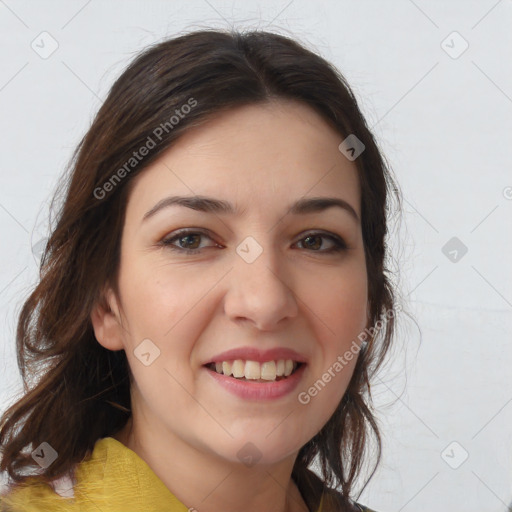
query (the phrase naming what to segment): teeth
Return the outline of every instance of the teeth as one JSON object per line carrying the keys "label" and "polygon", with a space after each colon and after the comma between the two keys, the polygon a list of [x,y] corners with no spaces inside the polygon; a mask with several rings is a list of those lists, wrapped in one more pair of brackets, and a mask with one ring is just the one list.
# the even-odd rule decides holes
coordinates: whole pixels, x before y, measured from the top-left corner
{"label": "teeth", "polygon": [[294,365],[292,360],[286,360],[285,363],[285,369],[284,374],[285,376],[289,376],[292,373]]}
{"label": "teeth", "polygon": [[[274,361],[269,361],[271,362],[264,362],[261,366],[261,378],[265,380],[273,381],[276,380],[276,365]],[[293,361],[292,364],[293,366]]]}
{"label": "teeth", "polygon": [[248,380],[258,380],[275,381],[277,377],[288,377],[297,368],[298,363],[291,360],[285,360],[269,361],[262,363],[250,360],[245,361],[238,359],[239,360],[218,362],[211,365],[212,370],[214,368],[217,373],[238,378],[244,378]]}
{"label": "teeth", "polygon": [[[222,362],[222,373],[223,373],[228,376],[232,374],[232,363],[228,362]],[[217,371],[219,371],[218,369]]]}
{"label": "teeth", "polygon": [[[252,361],[245,361],[244,374],[245,378],[254,380],[258,379],[263,378],[262,373],[263,373],[262,368],[258,362]],[[275,380],[275,375],[274,378]]]}
{"label": "teeth", "polygon": [[[276,374],[276,363],[273,361],[269,361],[267,362],[262,364],[261,367],[261,378],[264,380],[276,380],[277,375]],[[293,365],[293,360],[292,362],[292,367]]]}
{"label": "teeth", "polygon": [[233,377],[240,378],[244,377],[245,375],[244,374],[245,366],[242,360],[235,360],[232,367],[232,371]]}

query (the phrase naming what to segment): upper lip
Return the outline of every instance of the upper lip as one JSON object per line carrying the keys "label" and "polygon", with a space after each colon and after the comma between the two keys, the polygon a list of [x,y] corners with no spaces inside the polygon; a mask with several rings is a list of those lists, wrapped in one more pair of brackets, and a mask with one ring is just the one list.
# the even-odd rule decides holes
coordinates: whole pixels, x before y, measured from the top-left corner
{"label": "upper lip", "polygon": [[235,360],[246,360],[256,361],[261,363],[274,360],[291,360],[304,363],[306,362],[306,358],[294,350],[286,348],[276,348],[267,350],[263,350],[253,347],[240,347],[223,352],[212,357],[206,364]]}

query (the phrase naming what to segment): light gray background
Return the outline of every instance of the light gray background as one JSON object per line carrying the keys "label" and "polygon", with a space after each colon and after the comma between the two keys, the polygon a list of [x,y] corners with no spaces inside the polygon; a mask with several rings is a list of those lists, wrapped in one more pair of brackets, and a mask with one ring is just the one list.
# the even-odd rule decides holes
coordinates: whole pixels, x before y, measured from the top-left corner
{"label": "light gray background", "polygon": [[[403,0],[321,1],[303,0],[251,1],[198,0],[182,1],[0,1],[0,159],[0,324],[0,409],[4,409],[21,389],[15,359],[14,332],[17,312],[38,274],[33,247],[44,237],[49,198],[73,151],[116,77],[141,48],[165,37],[204,27],[264,28],[295,36],[336,65],[347,78],[400,183],[405,197],[405,220],[394,232],[393,245],[401,274],[402,297],[421,329],[403,315],[394,356],[373,387],[384,437],[383,463],[359,501],[381,512],[505,511],[512,500],[511,403],[512,249],[512,0],[450,1]],[[469,250],[454,262],[441,251],[450,238],[457,237]],[[52,37],[59,48],[45,59],[40,54],[51,49]]]}

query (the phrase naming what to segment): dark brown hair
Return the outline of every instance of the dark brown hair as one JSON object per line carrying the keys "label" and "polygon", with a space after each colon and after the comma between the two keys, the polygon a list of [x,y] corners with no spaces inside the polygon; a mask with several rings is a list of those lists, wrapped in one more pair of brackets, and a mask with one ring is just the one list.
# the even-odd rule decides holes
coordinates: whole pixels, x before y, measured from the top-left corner
{"label": "dark brown hair", "polygon": [[[117,291],[117,274],[120,258],[120,243],[126,206],[133,179],[170,147],[182,133],[231,108],[282,99],[296,100],[311,107],[344,138],[354,133],[366,148],[355,161],[361,185],[362,231],[368,276],[369,328],[383,319],[384,312],[395,310],[395,295],[390,281],[386,243],[388,215],[391,195],[400,202],[399,191],[358,106],[356,98],[342,75],[328,62],[290,38],[263,31],[248,32],[200,30],[153,45],[140,54],[117,80],[70,161],[68,179],[62,181],[64,198],[41,261],[40,280],[22,307],[17,328],[17,358],[26,393],[4,413],[0,421],[1,471],[6,471],[13,482],[22,482],[29,476],[38,476],[46,483],[69,472],[89,454],[98,439],[113,435],[124,426],[130,415],[130,372],[125,352],[105,350],[95,339],[89,314],[98,301],[107,308],[103,291],[107,284]],[[382,364],[390,346],[395,328],[395,317],[387,315],[382,328],[368,338],[360,353],[349,386],[335,413],[317,435],[301,448],[291,476],[311,494],[307,500],[315,503],[321,491],[311,483],[307,468],[318,455],[324,486],[338,489],[339,504],[348,502],[367,457],[376,462],[366,485],[381,461],[381,435],[372,411],[369,381]],[[49,443],[60,456],[42,473],[29,453],[43,442]],[[151,139],[155,146],[140,161],[127,163]]]}

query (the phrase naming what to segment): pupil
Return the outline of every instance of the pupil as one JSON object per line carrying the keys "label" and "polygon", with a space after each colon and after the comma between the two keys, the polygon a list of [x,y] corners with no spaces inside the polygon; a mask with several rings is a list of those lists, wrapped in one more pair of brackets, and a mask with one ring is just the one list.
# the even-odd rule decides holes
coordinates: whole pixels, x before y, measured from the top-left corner
{"label": "pupil", "polygon": [[306,244],[310,247],[316,246],[316,248],[318,248],[318,244],[311,244],[307,241],[310,241],[316,239],[318,240],[321,237],[315,236],[309,236],[304,240],[306,240]]}
{"label": "pupil", "polygon": [[[181,243],[183,243],[183,240],[189,239],[195,237],[197,238],[197,235],[187,235],[183,237],[180,240]],[[187,248],[197,248],[195,247],[190,247],[190,246]],[[187,245],[186,241],[184,244],[185,245]]]}

